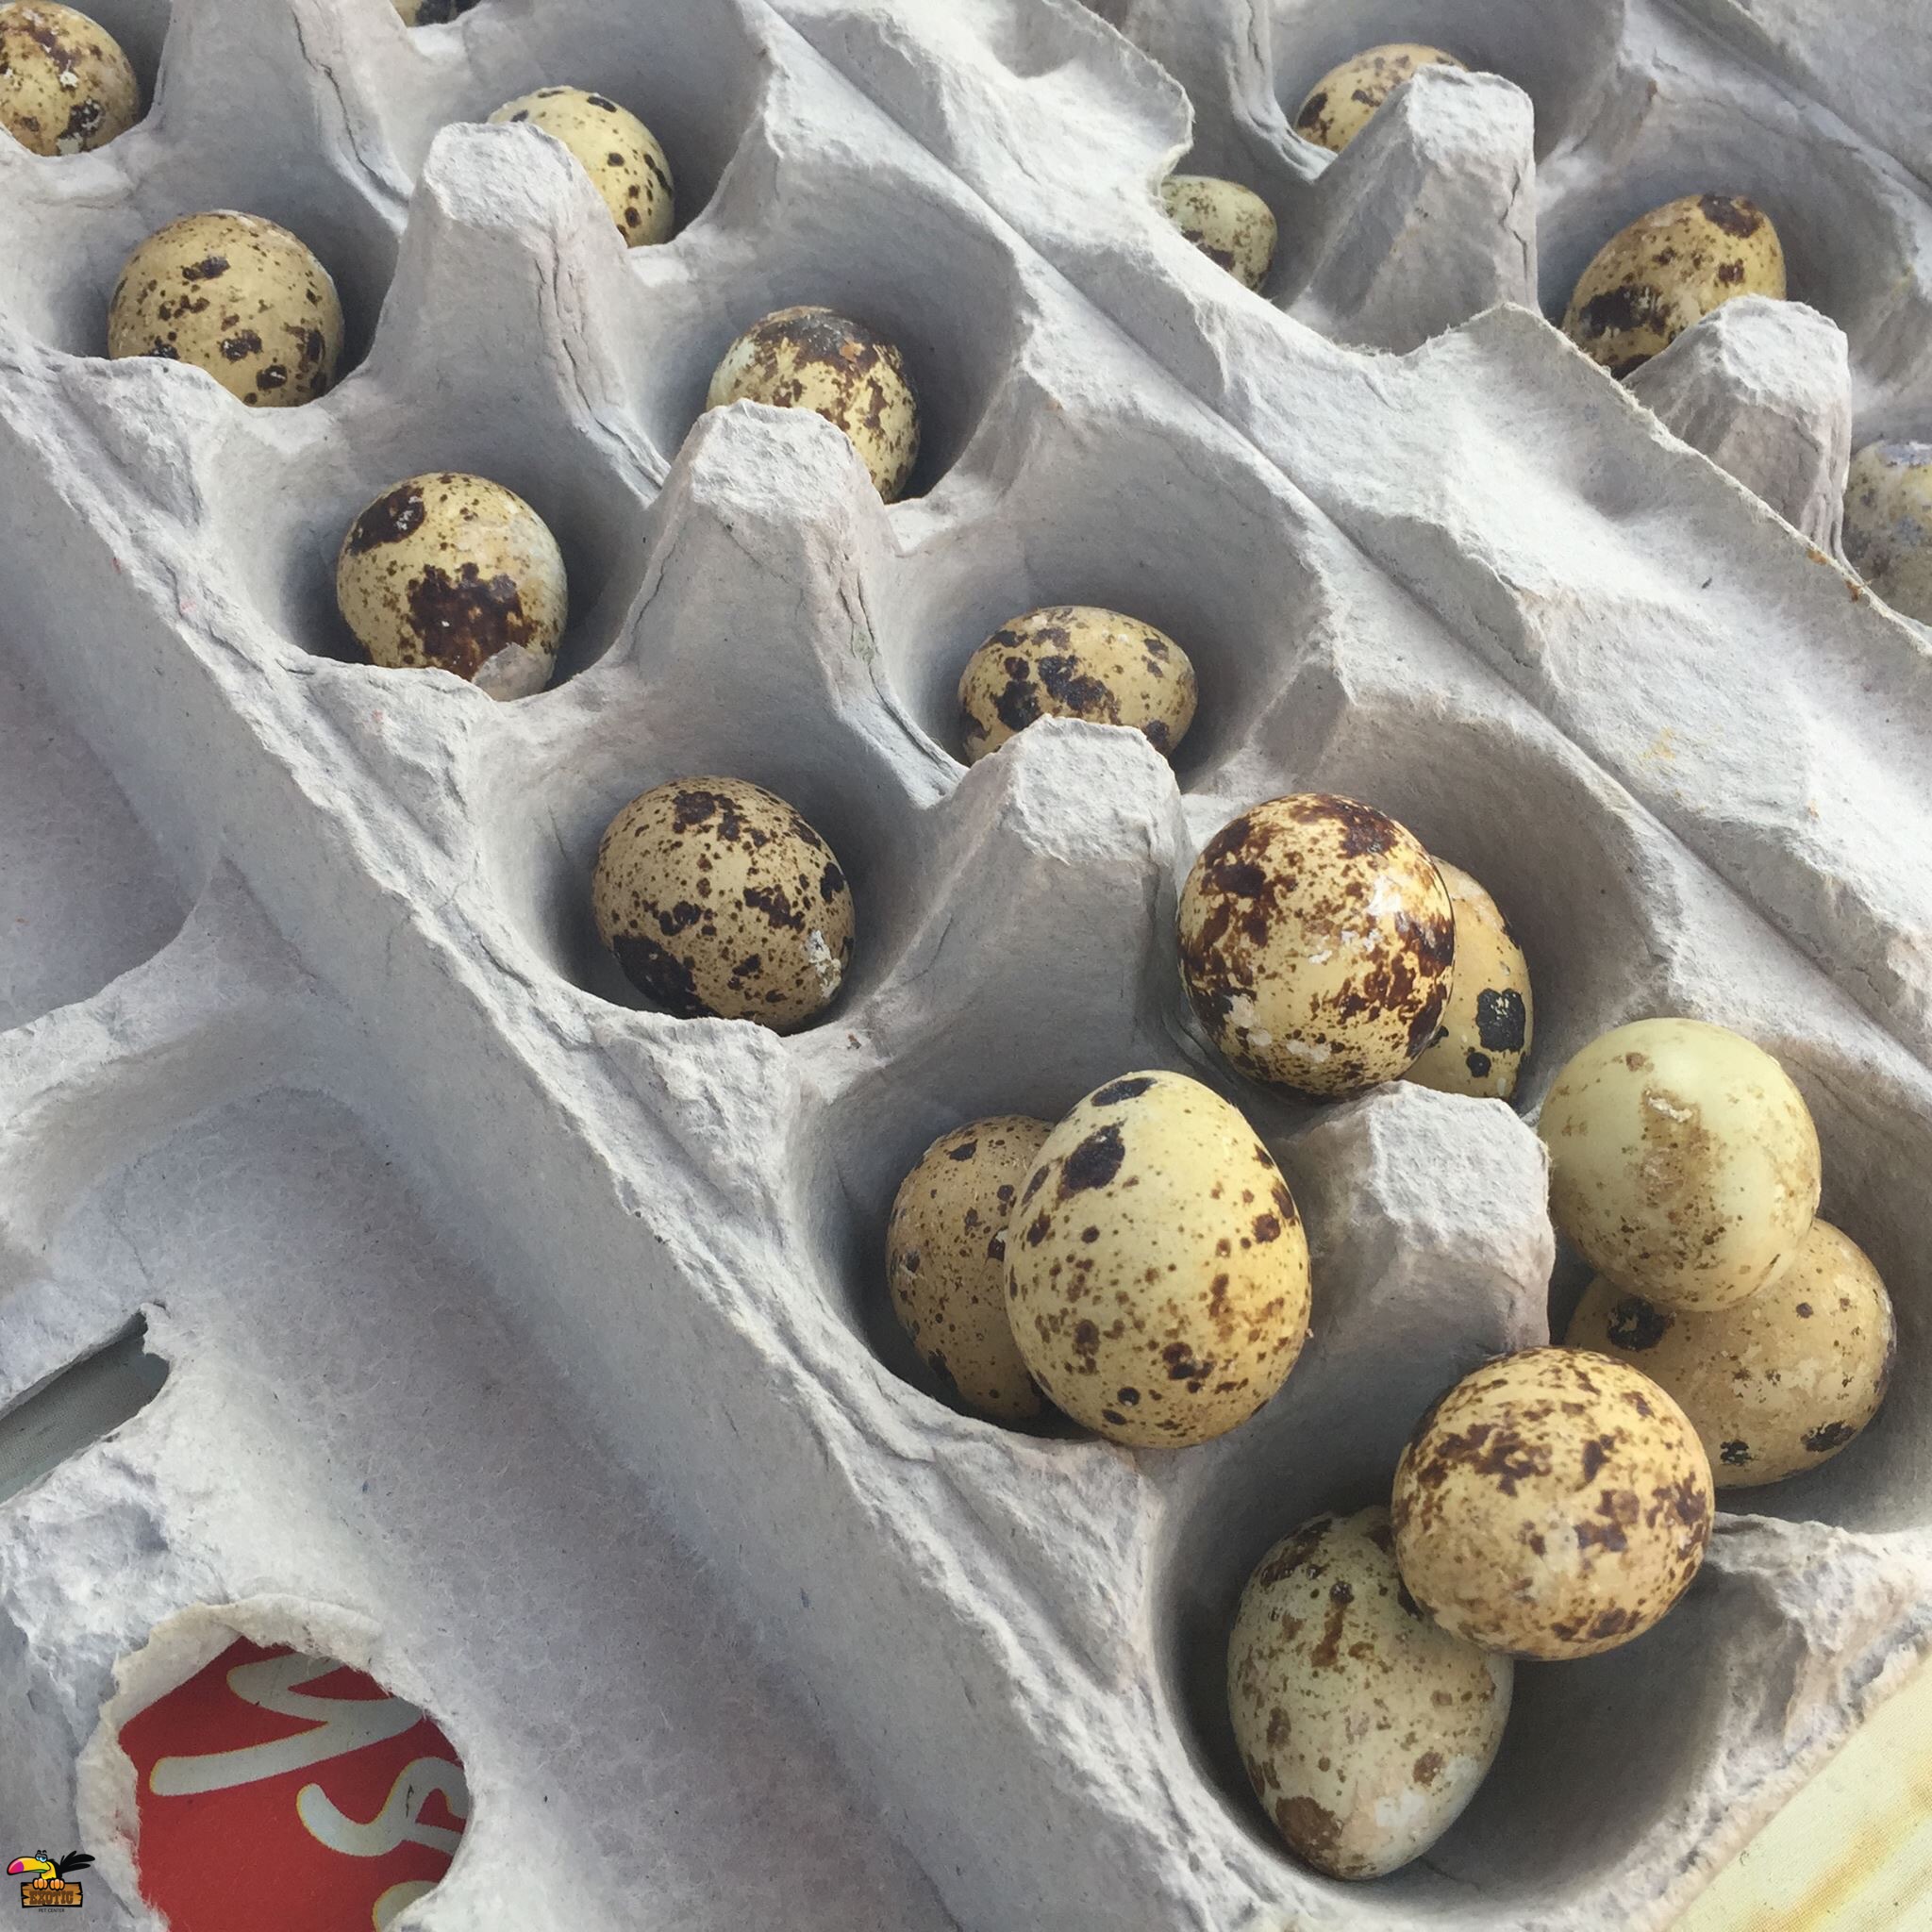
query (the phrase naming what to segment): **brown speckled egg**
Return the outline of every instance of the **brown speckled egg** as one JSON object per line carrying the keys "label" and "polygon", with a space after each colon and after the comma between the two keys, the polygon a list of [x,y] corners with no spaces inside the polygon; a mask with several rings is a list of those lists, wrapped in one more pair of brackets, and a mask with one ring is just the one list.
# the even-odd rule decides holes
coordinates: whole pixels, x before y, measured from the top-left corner
{"label": "brown speckled egg", "polygon": [[899,1319],[930,1368],[976,1412],[1003,1421],[1027,1420],[1043,1407],[1015,1341],[1008,1312],[1005,1231],[1009,1214],[1050,1129],[1050,1123],[1023,1116],[998,1116],[970,1123],[937,1139],[900,1185],[890,1216],[887,1264],[891,1297]]}
{"label": "brown speckled egg", "polygon": [[1377,1505],[1346,1517],[1316,1516],[1267,1553],[1244,1588],[1228,1649],[1228,1700],[1237,1741],[1254,1790],[1292,1850],[1322,1872],[1351,1880],[1383,1875],[1420,1856],[1446,1830],[1472,1799],[1500,1746],[1513,1690],[1513,1662],[1452,1635],[1425,1614],[1404,1586],[1394,1561],[1389,1510]]}
{"label": "brown speckled egg", "polygon": [[1491,895],[1468,874],[1440,859],[1436,863],[1454,907],[1454,972],[1451,991],[1431,1043],[1403,1076],[1435,1091],[1507,1100],[1512,1096],[1532,1039],[1533,1008],[1525,958]]}
{"label": "brown speckled egg", "polygon": [[1216,1045],[1235,1065],[1258,1077],[1319,1095],[1342,1095],[1400,1075],[1433,1039],[1451,990],[1453,921],[1449,893],[1428,854],[1407,828],[1369,807],[1330,794],[1302,793],[1269,801],[1234,819],[1210,840],[1191,869],[1179,898],[1178,929],[1182,976],[1195,1011]]}
{"label": "brown speckled egg", "polygon": [[1243,184],[1217,177],[1176,174],[1160,184],[1164,211],[1191,243],[1251,290],[1260,290],[1272,263],[1277,241],[1277,222],[1265,201]]}
{"label": "brown speckled egg", "polygon": [[920,435],[918,404],[898,348],[863,325],[819,306],[800,306],[770,313],[735,341],[714,373],[707,397],[708,409],[741,401],[808,409],[835,425],[850,438],[883,500],[893,503],[905,490],[917,458]]}
{"label": "brown speckled egg", "polygon": [[976,762],[1041,716],[1060,717],[1137,728],[1164,755],[1174,749],[1193,720],[1197,700],[1196,675],[1186,653],[1158,628],[1099,607],[1041,608],[1010,620],[975,650],[965,667],[958,688],[968,762]]}
{"label": "brown speckled egg", "polygon": [[656,138],[637,117],[607,96],[573,87],[554,86],[539,89],[504,104],[488,117],[491,124],[526,124],[557,138],[585,170],[630,246],[658,243],[670,240],[675,225],[674,186],[667,158]]}
{"label": "brown speckled egg", "polygon": [[1581,1657],[1618,1646],[1653,1626],[1689,1586],[1701,1563],[1711,1528],[1712,1474],[1693,1425],[1665,1391],[1620,1359],[1566,1348],[1536,1348],[1492,1360],[1455,1384],[1421,1419],[1398,1463],[1391,1504],[1396,1560],[1408,1591],[1447,1630],[1487,1649],[1541,1660]]}
{"label": "brown speckled egg", "polygon": [[1875,1268],[1858,1246],[1833,1225],[1817,1219],[1778,1279],[1740,1303],[1705,1314],[1676,1310],[1618,1290],[1600,1276],[1594,1279],[1567,1329],[1568,1345],[1603,1351],[1638,1367],[1674,1397],[1697,1428],[1719,1489],[1757,1487],[1820,1465],[1855,1439],[1877,1412],[1889,1381],[1897,1342],[1891,1304]]}
{"label": "brown speckled egg", "polygon": [[129,128],[140,115],[139,85],[128,58],[112,36],[85,13],[43,0],[20,0],[0,8],[0,126],[35,155],[70,155],[100,147]]}
{"label": "brown speckled egg", "polygon": [[1299,135],[1338,154],[1360,132],[1390,94],[1420,68],[1435,64],[1462,69],[1465,63],[1440,48],[1419,43],[1390,43],[1370,48],[1337,66],[1317,82],[1301,106],[1294,124]]}
{"label": "brown speckled egg", "polygon": [[1744,196],[1704,194],[1684,196],[1641,217],[1607,242],[1587,267],[1574,291],[1562,329],[1584,352],[1620,379],[1634,371],[1704,316],[1738,295],[1754,294],[1781,299],[1786,295],[1786,267],[1780,242],[1771,220]]}
{"label": "brown speckled egg", "polygon": [[396,10],[406,25],[413,26],[447,23],[466,13],[478,4],[480,0],[393,0]]}
{"label": "brown speckled egg", "polygon": [[110,358],[153,357],[199,366],[245,404],[260,407],[294,406],[322,395],[333,381],[343,341],[343,317],[333,282],[320,262],[295,236],[272,222],[249,214],[219,210],[180,219],[151,235],[128,257],[110,300],[108,338]]}
{"label": "brown speckled egg", "polygon": [[1680,1308],[1713,1309],[1745,1299],[1789,1266],[1815,1215],[1821,1189],[1821,1155],[1815,1128],[1799,1091],[1774,1058],[1738,1034],[1690,1019],[1659,1017],[1619,1027],[1585,1046],[1560,1070],[1540,1114],[1539,1130],[1550,1158],[1550,1209],[1556,1226],[1617,1288]]}
{"label": "brown speckled egg", "polygon": [[1174,1448],[1219,1436],[1254,1414],[1283,1383],[1307,1337],[1309,1308],[1307,1247],[1295,1204],[1275,1164],[1241,1114],[1210,1090],[1182,1075],[1148,1071],[1113,1079],[1081,1100],[1044,1142],[1007,1229],[1009,1313],[1021,1354],[1044,1391],[1069,1415],[1119,1443]]}
{"label": "brown speckled egg", "polygon": [[1845,496],[1843,538],[1845,555],[1874,592],[1902,615],[1932,625],[1932,441],[1880,441],[1865,445],[1852,459]]}
{"label": "brown speckled egg", "polygon": [[387,667],[444,669],[502,699],[542,689],[552,675],[568,612],[564,562],[548,526],[522,498],[499,484],[472,475],[444,472],[408,477],[365,508],[345,535],[337,562],[337,597],[342,616],[373,662]]}
{"label": "brown speckled egg", "polygon": [[735,778],[702,776],[676,780],[642,793],[617,814],[603,836],[592,879],[592,904],[599,934],[635,987],[675,1015],[754,1020],[778,1032],[789,1032],[820,1013],[836,997],[850,961],[854,936],[854,905],[844,874],[824,841],[790,804],[757,786]]}

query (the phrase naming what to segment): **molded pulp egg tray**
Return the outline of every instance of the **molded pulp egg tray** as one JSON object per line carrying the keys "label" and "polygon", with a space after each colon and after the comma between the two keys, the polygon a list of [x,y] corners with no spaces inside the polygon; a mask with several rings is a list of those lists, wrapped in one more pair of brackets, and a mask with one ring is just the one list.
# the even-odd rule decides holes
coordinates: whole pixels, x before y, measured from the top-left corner
{"label": "molded pulp egg tray", "polygon": [[[1907,0],[1108,0],[1111,20],[1062,0],[503,0],[412,31],[380,0],[96,0],[153,92],[144,122],[91,156],[0,154],[0,1401],[82,1402],[75,1362],[142,1344],[170,1371],[155,1399],[0,1507],[0,1818],[92,1849],[91,1924],[158,1924],[140,1897],[122,1720],[242,1634],[350,1661],[433,1713],[462,1755],[474,1805],[455,1864],[398,1926],[935,1929],[1660,1927],[1931,1644],[1932,678],[1924,634],[1867,595],[1835,556],[1846,448],[1932,428],[1932,77]],[[1253,1562],[1307,1514],[1380,1499],[1418,1411],[1487,1355],[1542,1340],[1582,1282],[1551,1236],[1541,1146],[1519,1110],[1401,1085],[1309,1107],[1230,1076],[1194,1030],[1174,970],[1174,893],[1195,850],[1239,808],[1301,788],[1372,801],[1491,890],[1527,950],[1539,1021],[1520,1108],[1583,1041],[1631,1017],[1684,1011],[1744,1030],[1791,1070],[1821,1129],[1827,1214],[1872,1253],[1898,1303],[1901,1369],[1878,1422],[1831,1465],[1723,1515],[1698,1583],[1655,1633],[1587,1663],[1522,1667],[1505,1752],[1468,1812],[1424,1859],[1385,1881],[1345,1887],[1295,1863],[1245,1790],[1222,1697],[1226,1626]],[[1314,1339],[1279,1397],[1232,1435],[1172,1455],[996,1427],[956,1412],[893,1327],[882,1271],[891,1191],[932,1137],[978,1113],[1058,1114],[1103,1079],[1158,1064],[1233,1097],[1280,1157],[1314,1244]],[[854,884],[858,944],[839,1003],[795,1037],[643,1010],[596,944],[587,882],[604,824],[647,785],[717,772],[776,790],[826,835]],[[563,543],[575,610],[555,685],[522,701],[356,662],[332,604],[334,546],[357,509],[401,475],[448,465],[522,491]],[[350,318],[346,379],[308,408],[250,412],[192,368],[103,358],[106,298],[126,251],[166,219],[219,206],[289,225],[332,269]],[[1200,669],[1201,713],[1172,768],[1131,732],[1050,721],[967,771],[951,691],[969,650],[1012,613],[1063,600],[1125,608],[1179,639]],[[1703,190],[1757,198],[1785,237],[1793,302],[1733,304],[1620,389],[1544,321],[1601,241],[1650,205]],[[925,412],[920,472],[888,509],[834,428],[795,411],[699,408],[725,343],[767,309],[820,301],[901,343]],[[475,123],[544,81],[605,89],[659,135],[678,175],[677,237],[628,254],[589,183],[547,136]],[[1440,42],[1489,73],[1427,72],[1332,163],[1287,118],[1336,58],[1398,36]],[[1273,281],[1250,294],[1163,222],[1155,187],[1184,165],[1249,181],[1282,222]]]}

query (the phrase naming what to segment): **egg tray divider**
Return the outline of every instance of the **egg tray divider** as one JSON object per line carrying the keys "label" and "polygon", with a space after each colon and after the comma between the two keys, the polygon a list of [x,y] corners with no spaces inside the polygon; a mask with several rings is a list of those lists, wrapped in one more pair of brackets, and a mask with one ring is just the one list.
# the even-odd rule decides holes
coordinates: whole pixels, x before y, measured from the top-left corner
{"label": "egg tray divider", "polygon": [[[0,1074],[0,1401],[26,1394],[142,1311],[170,1383],[134,1421],[0,1509],[0,1814],[69,1791],[107,1924],[138,1924],[111,1724],[241,1629],[358,1661],[436,1713],[462,1752],[476,1801],[457,1863],[404,1926],[635,1923],[641,1864],[675,1923],[1174,1928],[1661,1925],[1932,1641],[1921,1183],[1931,1152],[1923,638],[1519,308],[1490,309],[1400,359],[1334,345],[1230,282],[1163,225],[1150,185],[1190,139],[1176,85],[1072,0],[720,8],[509,4],[408,34],[380,0],[180,0],[149,121],[95,157],[1,160],[5,641],[125,796],[61,779],[178,887],[179,935],[97,991],[13,1011]],[[1509,1108],[1395,1086],[1321,1110],[1234,1082],[1205,1051],[1179,997],[1170,938],[1175,880],[1212,829],[1256,797],[1317,785],[1373,799],[1491,888],[1525,943],[1539,1004],[1525,1102],[1584,1039],[1644,1011],[1683,1010],[1745,1029],[1786,1061],[1819,1121],[1829,1215],[1873,1253],[1899,1305],[1901,1374],[1878,1423],[1825,1469],[1723,1515],[1703,1576],[1657,1632],[1586,1664],[1524,1668],[1505,1754],[1469,1812],[1425,1860],[1369,1888],[1328,1883],[1291,1860],[1246,1793],[1219,1699],[1225,1624],[1259,1551],[1311,1511],[1374,1500],[1423,1404],[1488,1353],[1542,1339],[1553,1257],[1539,1143]],[[880,1251],[891,1191],[931,1136],[975,1112],[1058,1112],[1102,1078],[1144,1064],[1186,1069],[1238,1100],[1284,1163],[1314,1243],[1315,1338],[1280,1397],[1231,1437],[1172,1456],[994,1428],[946,1407],[886,1309]],[[585,886],[602,824],[644,785],[712,770],[771,785],[824,832],[852,878],[860,928],[851,985],[823,1023],[793,1038],[640,1011],[595,945]],[[351,663],[327,596],[334,543],[361,502],[414,468],[471,466],[525,492],[564,541],[575,610],[554,689],[518,703]],[[290,221],[339,275],[357,369],[304,410],[247,413],[185,369],[95,360],[99,309],[125,248],[172,214],[229,202]],[[1052,722],[962,773],[949,691],[966,652],[1014,610],[1074,597],[1130,608],[1181,639],[1201,669],[1203,709],[1173,769],[1130,735]],[[913,496],[885,510],[841,437],[818,422],[746,408],[691,422],[724,342],[765,308],[813,298],[858,311],[905,346],[927,412]],[[679,239],[626,257],[587,182],[529,129],[447,126],[595,58],[591,72],[663,137],[681,179]],[[1663,14],[1629,14],[1616,45],[1696,50],[1693,75],[1883,178],[1923,290],[1924,199],[1829,113]],[[1233,113],[1201,80],[1297,26],[1207,1],[1176,9],[1207,142]],[[70,977],[133,961],[158,919],[142,868],[73,907]],[[721,1826],[715,1759],[760,1787],[785,1890]],[[1458,77],[1412,91],[1401,134],[1421,138],[1502,84]],[[1745,422],[1760,393],[1722,357],[1690,373],[1706,411]],[[1391,230],[1441,173],[1357,168]],[[1438,258],[1474,290],[1489,236],[1445,223]],[[639,1648],[704,1687],[682,1699],[639,1678]],[[1924,383],[1896,370],[1860,407],[1907,409]],[[270,1265],[219,1267],[252,1214]]]}

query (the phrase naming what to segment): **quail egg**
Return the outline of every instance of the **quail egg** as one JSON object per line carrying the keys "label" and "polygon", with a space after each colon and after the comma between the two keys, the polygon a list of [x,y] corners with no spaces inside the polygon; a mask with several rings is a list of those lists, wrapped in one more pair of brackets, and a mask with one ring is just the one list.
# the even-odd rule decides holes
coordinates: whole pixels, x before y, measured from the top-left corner
{"label": "quail egg", "polygon": [[1384,1875],[1425,1852],[1464,1809],[1491,1764],[1501,1742],[1513,1691],[1513,1662],[1456,1637],[1426,1616],[1405,1587],[1395,1565],[1389,1510],[1377,1505],[1348,1516],[1318,1515],[1270,1550],[1248,1580],[1235,1622],[1228,1653],[1228,1696],[1235,1735],[1251,1784],[1290,1846],[1309,1864],[1336,1877],[1357,1879]]}
{"label": "quail egg", "polygon": [[1304,101],[1295,118],[1296,132],[1317,144],[1339,154],[1353,141],[1392,92],[1422,67],[1437,64],[1463,70],[1467,64],[1440,48],[1419,43],[1390,43],[1370,48],[1337,66],[1320,79]]}
{"label": "quail egg", "polygon": [[261,407],[294,406],[322,395],[334,378],[343,341],[343,318],[334,283],[320,262],[294,235],[266,219],[227,209],[181,218],[154,233],[132,252],[116,285],[109,307],[108,343],[110,358],[153,357],[199,366],[245,404]]}
{"label": "quail egg", "polygon": [[501,698],[525,695],[550,681],[567,617],[567,588],[563,560],[550,530],[529,505],[504,486],[475,475],[442,471],[405,479],[366,507],[344,536],[337,562],[337,597],[343,619],[374,663],[393,668],[440,667]]}
{"label": "quail egg", "polygon": [[1015,1341],[1007,1307],[1006,1227],[1014,1201],[1050,1131],[1050,1123],[1023,1116],[998,1116],[970,1123],[937,1139],[903,1181],[892,1203],[888,1238],[888,1279],[895,1313],[930,1368],[974,1410],[998,1420],[1023,1421],[1040,1414],[1042,1405]]}
{"label": "quail egg", "polygon": [[1218,1048],[1236,1065],[1257,1077],[1320,1095],[1344,1095],[1403,1074],[1434,1038],[1451,991],[1454,925],[1449,893],[1428,854],[1408,830],[1371,807],[1327,793],[1304,793],[1271,800],[1234,819],[1210,840],[1191,869],[1179,897],[1178,930],[1182,977],[1196,1014]]}
{"label": "quail egg", "polygon": [[1877,441],[1864,447],[1852,458],[1845,498],[1843,535],[1845,555],[1874,593],[1901,614],[1932,625],[1932,441]]}
{"label": "quail egg", "polygon": [[1200,1442],[1224,1433],[1257,1411],[1285,1380],[1307,1337],[1309,1308],[1307,1245],[1293,1199],[1272,1158],[1238,1111],[1202,1084],[1177,1074],[1146,1071],[1113,1079],[1083,1099],[1044,1141],[1007,1228],[1008,1311],[1021,1355],[1047,1395],[1076,1421],[1123,1444],[1169,1447]]}
{"label": "quail egg", "polygon": [[633,246],[663,242],[671,239],[675,222],[673,179],[663,148],[641,120],[605,95],[564,85],[541,88],[506,103],[488,117],[491,124],[527,124],[557,138],[590,176],[627,242]]}
{"label": "quail egg", "polygon": [[1711,1528],[1712,1474],[1694,1427],[1669,1394],[1624,1362],[1585,1351],[1545,1346],[1497,1358],[1456,1383],[1421,1419],[1398,1463],[1391,1503],[1396,1561],[1410,1593],[1448,1630],[1489,1650],[1549,1660],[1585,1657],[1615,1647],[1651,1628],[1682,1594],[1700,1566]]}
{"label": "quail egg", "polygon": [[0,126],[37,156],[69,155],[98,148],[127,130],[140,115],[140,89],[128,58],[111,35],[87,14],[45,0],[22,0],[0,7]]}
{"label": "quail egg", "polygon": [[1682,197],[1641,216],[1613,237],[1593,258],[1575,286],[1562,329],[1586,354],[1619,378],[1626,376],[1707,314],[1736,296],[1753,294],[1781,299],[1786,295],[1785,258],[1775,228],[1761,209],[1745,197],[1708,193]]}
{"label": "quail egg", "polygon": [[447,23],[466,13],[478,4],[480,0],[393,0],[396,10],[406,25],[413,26]]}
{"label": "quail egg", "polygon": [[712,377],[707,398],[708,409],[747,400],[775,407],[807,408],[835,425],[851,440],[883,500],[891,504],[902,495],[914,467],[920,441],[919,408],[899,350],[862,324],[814,305],[774,310],[733,341]]}
{"label": "quail egg", "polygon": [[758,786],[734,778],[701,776],[676,780],[642,793],[617,814],[604,834],[594,870],[591,897],[598,932],[633,986],[675,1015],[755,1020],[777,1032],[790,1032],[821,1012],[836,997],[850,961],[854,934],[854,907],[845,875],[824,839],[791,805]]}
{"label": "quail egg", "polygon": [[1164,210],[1187,240],[1250,290],[1259,290],[1266,278],[1277,242],[1277,222],[1265,201],[1250,189],[1235,181],[1206,175],[1174,175],[1160,185]]}
{"label": "quail egg", "polygon": [[1854,1440],[1874,1417],[1883,1400],[1895,1354],[1896,1329],[1890,1299],[1876,1270],[1860,1248],[1838,1228],[1816,1219],[1778,1279],[1740,1303],[1704,1313],[1675,1310],[1594,1279],[1569,1325],[1569,1345],[1598,1350],[1635,1365],[1672,1394],[1696,1426],[1719,1489],[1757,1487],[1820,1465]]}
{"label": "quail egg", "polygon": [[1584,1047],[1561,1069],[1540,1114],[1539,1130],[1550,1158],[1550,1209],[1557,1227],[1616,1288],[1679,1308],[1711,1310],[1740,1301],[1778,1277],[1814,1219],[1821,1190],[1821,1156],[1816,1131],[1801,1094],[1774,1058],[1733,1031],[1684,1018],[1657,1018],[1618,1027]]}
{"label": "quail egg", "polygon": [[1042,715],[1138,728],[1163,755],[1171,752],[1186,733],[1196,710],[1197,684],[1191,661],[1174,641],[1154,626],[1103,608],[1060,606],[1039,608],[1010,620],[975,650],[965,667],[958,687],[968,762],[976,762]]}
{"label": "quail egg", "polygon": [[1491,896],[1468,874],[1440,859],[1436,861],[1454,910],[1454,975],[1450,993],[1432,1041],[1403,1077],[1439,1091],[1509,1100],[1532,1038],[1533,1013],[1529,979],[1523,953]]}

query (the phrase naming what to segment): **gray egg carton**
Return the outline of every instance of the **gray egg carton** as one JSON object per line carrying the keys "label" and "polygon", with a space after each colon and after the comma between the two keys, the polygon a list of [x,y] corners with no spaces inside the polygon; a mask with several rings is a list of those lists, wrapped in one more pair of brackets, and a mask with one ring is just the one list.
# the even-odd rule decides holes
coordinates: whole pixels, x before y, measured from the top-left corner
{"label": "gray egg carton", "polygon": [[[0,167],[0,1818],[94,1852],[90,1924],[155,1925],[135,1892],[118,1722],[241,1632],[358,1662],[444,1724],[475,1801],[455,1865],[399,1927],[1331,1928],[1660,1927],[1932,1643],[1932,1392],[1924,1176],[1932,1165],[1932,692],[1924,635],[1875,604],[1833,558],[1838,480],[1851,436],[1925,427],[1932,393],[1924,52],[1902,3],[1659,6],[1109,0],[1163,67],[1073,0],[490,0],[455,24],[407,31],[378,0],[95,0],[157,91],[148,119],[96,155]],[[1901,1369],[1878,1423],[1826,1468],[1725,1512],[1696,1587],[1655,1633],[1588,1663],[1523,1667],[1503,1757],[1462,1821],[1402,1874],[1346,1888],[1296,1864],[1247,1794],[1221,1700],[1226,1624],[1260,1551],[1311,1512],[1376,1499],[1424,1402],[1491,1352],[1541,1340],[1582,1281],[1550,1232],[1541,1146],[1518,1111],[1400,1085],[1320,1109],[1236,1081],[1207,1052],[1179,996],[1171,932],[1176,881],[1215,827],[1257,798],[1318,786],[1373,800],[1493,891],[1528,952],[1538,1020],[1523,1106],[1584,1040],[1632,1016],[1687,1011],[1749,1031],[1800,1081],[1825,1147],[1825,1211],[1873,1253],[1899,1305]],[[1314,1339],[1281,1395],[1228,1438],[1173,1455],[998,1428],[951,1408],[892,1326],[881,1263],[891,1193],[931,1137],[980,1112],[1058,1113],[1101,1079],[1150,1064],[1189,1070],[1241,1104],[1290,1174],[1314,1244]],[[795,1037],[644,1011],[596,944],[586,883],[604,823],[644,786],[708,772],[771,786],[827,836],[854,884],[859,939],[840,1003]],[[471,467],[523,491],[560,538],[575,608],[554,688],[504,705],[450,677],[357,664],[332,608],[333,550],[356,509],[402,475]],[[125,251],[173,215],[225,204],[294,226],[339,278],[353,372],[305,409],[252,413],[183,367],[102,360],[105,298]],[[1753,193],[1779,221],[1800,308],[1736,304],[1620,391],[1535,313],[1630,214],[1707,185]],[[1202,708],[1172,768],[1134,734],[1051,722],[965,771],[952,689],[971,647],[1017,610],[1074,599],[1124,608],[1180,639],[1200,669]],[[847,308],[902,343],[924,403],[925,448],[908,500],[884,508],[842,438],[812,417],[699,404],[724,344],[760,312],[800,300]],[[604,88],[658,133],[679,175],[678,238],[629,254],[563,150],[530,129],[467,125],[540,80]],[[1425,75],[1332,164],[1287,126],[1314,75],[1366,41],[1424,32],[1517,78]],[[1275,282],[1250,295],[1166,226],[1153,186],[1192,143],[1189,167],[1248,179],[1284,221]]]}

